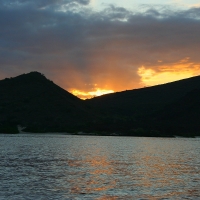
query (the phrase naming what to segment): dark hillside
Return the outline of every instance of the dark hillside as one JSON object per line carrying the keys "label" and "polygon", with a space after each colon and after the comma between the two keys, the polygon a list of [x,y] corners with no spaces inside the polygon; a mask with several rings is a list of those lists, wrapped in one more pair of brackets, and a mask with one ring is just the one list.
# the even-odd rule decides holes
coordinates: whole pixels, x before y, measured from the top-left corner
{"label": "dark hillside", "polygon": [[104,95],[89,100],[83,101],[56,85],[52,81],[48,80],[45,76],[37,72],[32,72],[28,74],[24,74],[14,78],[6,78],[0,82],[0,132],[17,132],[16,126],[19,125],[27,127],[26,131],[35,132],[76,132],[80,131],[98,133],[106,135],[115,132],[116,134],[136,136],[170,136],[177,135],[194,136],[200,134],[200,76],[195,77],[170,83],[156,86]]}
{"label": "dark hillside", "polygon": [[200,135],[200,96],[200,76],[194,77],[174,82],[156,86],[109,94],[93,98],[85,102],[102,115],[104,116],[103,121],[100,127],[103,130],[107,130],[117,132],[121,132],[126,135],[149,136],[158,136],[187,135]]}
{"label": "dark hillside", "polygon": [[85,106],[83,101],[68,92],[56,85],[51,81],[47,79],[41,74],[37,72],[31,72],[31,73],[18,76],[18,77],[7,79],[0,81],[0,124],[6,124],[15,125],[19,124],[23,126],[26,126],[30,129],[34,129],[34,131],[63,131],[67,129],[73,129],[81,124],[87,123],[91,118],[95,119],[92,112]]}
{"label": "dark hillside", "polygon": [[179,99],[179,100],[168,105],[159,113],[159,116],[161,120],[168,120],[172,119],[173,120],[178,119],[186,121],[188,121],[191,123],[196,120],[198,119],[199,122],[200,116],[200,89],[194,89],[186,94],[185,96]]}
{"label": "dark hillside", "polygon": [[171,131],[172,132],[176,133],[181,134],[185,132],[190,135],[200,135],[200,89],[194,89],[186,94],[185,96],[170,104],[166,106],[155,115],[155,121],[159,122],[162,128],[165,127],[170,127]]}
{"label": "dark hillside", "polygon": [[114,115],[139,117],[139,116],[151,114],[162,108],[166,105],[175,101],[184,96],[192,90],[200,88],[200,76],[195,77],[178,81],[161,85],[150,87],[143,88],[109,94],[87,100],[87,103],[91,106],[95,108],[103,114]]}

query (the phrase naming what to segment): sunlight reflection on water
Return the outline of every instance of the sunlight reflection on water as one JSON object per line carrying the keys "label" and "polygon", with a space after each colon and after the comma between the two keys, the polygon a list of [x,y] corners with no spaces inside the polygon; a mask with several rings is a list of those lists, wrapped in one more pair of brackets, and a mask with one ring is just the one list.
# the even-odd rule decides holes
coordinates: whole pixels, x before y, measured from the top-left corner
{"label": "sunlight reflection on water", "polygon": [[145,138],[123,137],[71,136],[63,135],[0,135],[0,199],[94,199],[98,200],[133,199],[200,199],[200,144],[199,146],[200,139],[168,138]]}

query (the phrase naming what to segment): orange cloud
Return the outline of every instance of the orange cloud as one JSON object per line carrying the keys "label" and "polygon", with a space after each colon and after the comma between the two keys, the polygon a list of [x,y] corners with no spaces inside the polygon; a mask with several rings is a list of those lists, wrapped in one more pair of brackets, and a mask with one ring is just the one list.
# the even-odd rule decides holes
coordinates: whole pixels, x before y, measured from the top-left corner
{"label": "orange cloud", "polygon": [[57,84],[82,99],[92,98],[92,97],[114,92],[144,87],[145,86],[151,86],[161,84],[178,80],[194,76],[200,74],[200,63],[193,61],[190,57],[186,57],[176,62],[169,63],[164,57],[157,59],[153,62],[145,63],[138,68],[134,60],[130,60],[126,61],[121,53],[116,53],[111,52],[106,55],[103,55],[98,52],[93,52],[90,59],[88,59],[85,68],[79,68],[75,63],[67,61],[62,61],[58,62],[59,66],[63,66],[63,71],[55,70],[52,77],[47,77],[53,80]]}
{"label": "orange cloud", "polygon": [[141,82],[146,86],[151,86],[161,84],[178,80],[191,77],[200,74],[200,62],[199,64],[197,63],[191,62],[189,57],[187,57],[177,62],[170,65],[165,65],[165,64],[152,69],[151,67],[147,68],[143,66],[139,68],[137,72],[138,74],[141,78]]}
{"label": "orange cloud", "polygon": [[[16,3],[6,8],[2,14],[2,19],[15,19],[13,24],[13,20],[1,20],[0,24],[2,28],[0,39],[1,53],[0,65],[1,71],[0,78],[14,76],[32,71],[39,71],[44,74],[50,79],[63,88],[82,98],[87,98],[113,91],[120,91],[143,87],[145,85],[154,85],[172,81],[193,76],[200,74],[199,66],[200,60],[199,54],[200,48],[200,22],[198,13],[200,8],[194,8],[183,10],[152,8],[140,12],[134,12],[114,6],[110,6],[103,11],[99,12],[84,8],[81,12],[73,13],[71,9],[64,11],[66,12],[50,9],[43,10]],[[25,19],[21,14],[23,11],[28,15]]]}

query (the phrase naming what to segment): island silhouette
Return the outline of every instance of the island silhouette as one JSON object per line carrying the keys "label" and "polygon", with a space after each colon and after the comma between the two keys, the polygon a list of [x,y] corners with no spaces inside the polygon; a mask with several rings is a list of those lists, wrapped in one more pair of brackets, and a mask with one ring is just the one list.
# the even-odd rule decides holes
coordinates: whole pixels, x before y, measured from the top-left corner
{"label": "island silhouette", "polygon": [[125,91],[108,94],[86,100],[82,100],[63,89],[49,80],[42,74],[38,72],[31,72],[27,74],[23,74],[13,78],[7,78],[0,81],[0,133],[19,133],[18,127],[25,127],[22,131],[38,133],[53,132],[65,132],[74,134],[136,136],[161,137],[168,137],[181,136],[194,137],[200,135],[200,76],[194,77],[160,85]]}

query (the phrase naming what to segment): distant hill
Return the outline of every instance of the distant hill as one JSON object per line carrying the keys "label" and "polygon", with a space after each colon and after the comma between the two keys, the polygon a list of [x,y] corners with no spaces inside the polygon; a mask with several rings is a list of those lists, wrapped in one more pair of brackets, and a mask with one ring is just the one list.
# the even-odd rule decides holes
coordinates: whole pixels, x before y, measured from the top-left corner
{"label": "distant hill", "polygon": [[108,94],[90,99],[85,102],[88,104],[98,112],[107,117],[108,121],[112,122],[110,126],[113,126],[113,129],[132,132],[135,134],[133,131],[141,128],[149,130],[158,130],[168,135],[178,131],[181,135],[184,132],[189,134],[195,131],[200,135],[200,128],[199,123],[200,117],[199,113],[200,97],[200,76],[190,78],[160,85],[138,89]]}
{"label": "distant hill", "polygon": [[40,73],[36,72],[31,72],[31,73],[18,76],[14,78],[7,78],[0,81],[0,124],[5,126],[9,126],[13,125],[15,126],[19,124],[29,128],[26,130],[31,130],[36,132],[57,131],[73,130],[74,128],[76,129],[80,125],[96,118],[93,114],[86,106],[83,101],[75,96],[56,85]]}
{"label": "distant hill", "polygon": [[169,127],[174,134],[178,132],[179,131],[181,136],[182,133],[186,133],[190,135],[199,135],[200,137],[200,89],[193,89],[185,95],[177,100],[167,105],[160,110],[154,115],[155,119],[156,122],[157,120],[160,124],[160,127],[162,128],[169,129]]}
{"label": "distant hill", "polygon": [[144,114],[151,113],[157,110],[170,103],[175,101],[184,96],[189,92],[195,89],[200,89],[200,75],[195,77],[181,80],[170,83],[149,87],[144,88],[125,91],[108,94],[97,97],[87,100],[87,103],[100,111],[104,114],[122,115],[127,116],[139,116]]}
{"label": "distant hill", "polygon": [[17,132],[17,125],[19,125],[27,127],[25,131],[36,132],[76,132],[80,131],[89,132],[94,132],[100,134],[108,135],[112,133],[123,135],[140,136],[169,136],[178,135],[191,136],[200,135],[200,76],[195,77],[161,85],[108,94],[87,100],[82,100],[66,91],[55,84],[40,73],[35,72],[21,75],[14,78],[7,78],[0,81],[0,132],[9,133]]}

